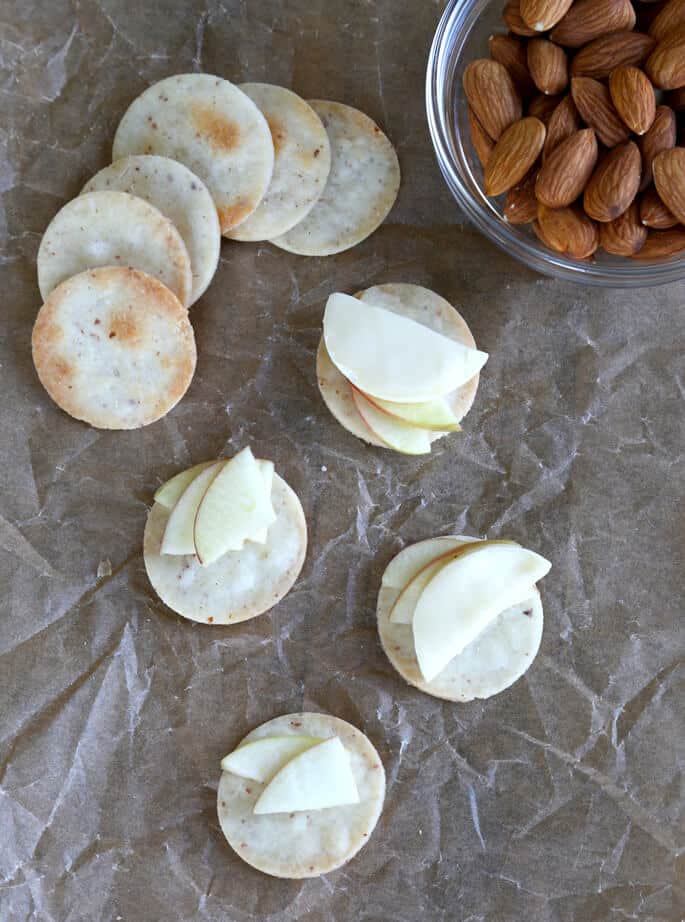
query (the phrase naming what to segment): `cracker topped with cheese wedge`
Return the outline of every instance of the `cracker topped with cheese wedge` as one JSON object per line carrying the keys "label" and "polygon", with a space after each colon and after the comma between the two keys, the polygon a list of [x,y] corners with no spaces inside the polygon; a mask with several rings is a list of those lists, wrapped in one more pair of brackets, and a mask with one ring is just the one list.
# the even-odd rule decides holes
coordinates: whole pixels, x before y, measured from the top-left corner
{"label": "cracker topped with cheese wedge", "polygon": [[429,289],[410,284],[388,284],[370,288],[354,297],[339,292],[329,296],[324,315],[322,339],[317,354],[317,378],[322,396],[331,413],[350,432],[368,443],[407,454],[430,453],[432,443],[443,435],[460,430],[460,422],[473,403],[481,369],[487,360],[487,354],[478,350],[466,323],[449,303]]}
{"label": "cracker topped with cheese wedge", "polygon": [[487,698],[507,688],[525,673],[536,656],[542,637],[543,609],[536,583],[549,572],[551,565],[546,559],[512,541],[475,539],[462,536],[448,536],[420,542],[404,549],[390,563],[384,572],[377,608],[378,629],[382,645],[393,666],[408,683],[435,697],[462,702],[478,698]]}
{"label": "cracker topped with cheese wedge", "polygon": [[279,717],[261,725],[245,737],[235,750],[223,758],[217,798],[218,816],[222,831],[229,844],[242,859],[262,872],[276,877],[297,879],[317,876],[336,869],[349,860],[366,844],[381,814],[385,791],[385,773],[378,753],[363,733],[343,720],[319,713],[296,713]]}
{"label": "cracker topped with cheese wedge", "polygon": [[249,446],[230,459],[205,462],[178,474],[159,488],[147,521],[144,539],[144,561],[150,581],[157,594],[171,609],[190,620],[213,624],[232,624],[252,618],[270,609],[290,590],[303,566],[307,544],[307,528],[299,498],[285,481],[276,474],[273,462],[255,459]]}

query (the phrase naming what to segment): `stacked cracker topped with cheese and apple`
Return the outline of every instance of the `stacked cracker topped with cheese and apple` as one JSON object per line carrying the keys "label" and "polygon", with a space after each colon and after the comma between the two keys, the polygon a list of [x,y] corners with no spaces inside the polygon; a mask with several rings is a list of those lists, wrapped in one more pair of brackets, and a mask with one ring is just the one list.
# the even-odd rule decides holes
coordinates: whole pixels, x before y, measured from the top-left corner
{"label": "stacked cracker topped with cheese and apple", "polygon": [[288,592],[301,570],[306,553],[307,533],[304,514],[298,497],[283,479],[276,474],[273,462],[255,459],[249,446],[229,460],[205,462],[178,474],[158,489],[147,521],[144,540],[144,556],[147,573],[158,596],[174,611],[194,621],[217,624],[236,623],[256,616],[269,609]]}
{"label": "stacked cracker topped with cheese and apple", "polygon": [[317,374],[320,391],[330,411],[347,430],[366,442],[408,454],[430,453],[432,442],[448,433],[460,430],[460,422],[473,403],[480,371],[489,356],[477,349],[469,328],[459,314],[447,301],[428,289],[411,284],[387,284],[370,288],[353,297],[339,293],[330,295],[324,312],[323,333],[317,356]]}
{"label": "stacked cracker topped with cheese and apple", "polygon": [[500,540],[481,540],[459,536],[450,536],[426,540],[407,547],[391,561],[384,573],[377,607],[378,629],[383,647],[393,666],[407,682],[434,696],[457,702],[489,697],[505,689],[526,672],[536,655],[541,641],[543,622],[542,604],[535,584],[548,573],[551,565],[546,559],[512,541]]}

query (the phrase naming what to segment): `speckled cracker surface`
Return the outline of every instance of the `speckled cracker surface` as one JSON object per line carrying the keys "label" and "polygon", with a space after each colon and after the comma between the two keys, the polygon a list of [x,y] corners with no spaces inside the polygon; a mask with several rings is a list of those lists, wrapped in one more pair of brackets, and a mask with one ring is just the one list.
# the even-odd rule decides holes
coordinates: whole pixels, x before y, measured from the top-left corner
{"label": "speckled cracker surface", "polygon": [[255,211],[270,182],[274,160],[274,150],[268,124],[255,104],[232,83],[217,77],[200,73],[171,76],[150,86],[129,107],[118,126],[113,147],[113,160],[132,154],[158,154],[179,160],[200,177],[210,190],[217,207],[222,233],[237,226]]}
{"label": "speckled cracker surface", "polygon": [[229,551],[212,564],[202,567],[195,556],[162,555],[160,551],[163,535],[170,512],[158,503],[154,504],[148,516],[144,537],[144,557],[147,574],[156,593],[168,607],[189,620],[212,624],[233,624],[250,619],[272,608],[290,589],[299,575],[306,555],[307,531],[303,510],[298,497],[283,479],[274,473],[272,492],[272,501],[277,520],[269,527],[265,544],[246,541],[241,551]]}
{"label": "speckled cracker surface", "polygon": [[244,738],[244,742],[275,735],[307,735],[324,738],[338,736],[350,756],[350,764],[360,797],[360,803],[318,810],[285,814],[254,815],[253,808],[265,785],[222,771],[217,794],[217,810],[222,831],[229,844],[244,861],[266,874],[287,878],[315,877],[339,867],[350,859],[368,842],[381,814],[385,792],[385,773],[379,755],[367,737],[348,722],[324,714],[296,713],[279,717],[259,726]]}

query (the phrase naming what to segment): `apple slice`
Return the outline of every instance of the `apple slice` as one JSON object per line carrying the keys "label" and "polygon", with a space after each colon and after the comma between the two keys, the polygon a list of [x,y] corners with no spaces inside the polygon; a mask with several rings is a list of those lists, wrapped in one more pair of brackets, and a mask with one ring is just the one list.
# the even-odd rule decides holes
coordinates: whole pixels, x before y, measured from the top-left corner
{"label": "apple slice", "polygon": [[365,398],[378,409],[392,417],[412,426],[438,432],[456,432],[461,431],[461,427],[447,400],[443,397],[430,401],[419,403],[397,403],[383,400],[364,393]]}
{"label": "apple slice", "polygon": [[255,804],[254,813],[258,815],[265,814],[317,810],[332,807],[359,803],[359,795],[350,764],[349,755],[338,737],[333,737],[306,750],[286,763],[268,784]]}
{"label": "apple slice", "polygon": [[[272,461],[258,460],[257,464],[260,470],[262,476],[267,497],[270,502],[273,481],[273,477],[275,466]],[[268,526],[264,526],[256,531],[246,539],[256,543],[265,544],[268,537]]]}
{"label": "apple slice", "polygon": [[382,576],[382,587],[402,590],[423,568],[449,552],[478,539],[461,536],[444,536],[425,540],[407,546],[390,561]]}
{"label": "apple slice", "polygon": [[415,648],[419,667],[425,680],[430,681],[437,676],[453,657],[462,652],[488,625],[501,612],[530,597],[532,586],[549,572],[552,564],[538,554],[515,545],[491,542],[468,546],[463,553],[440,569],[424,589],[417,602],[412,623]]}
{"label": "apple slice", "polygon": [[216,461],[206,461],[198,464],[186,470],[180,472],[162,485],[158,489],[154,495],[154,501],[158,503],[167,509],[172,510],[192,481],[204,470],[216,463]]}
{"label": "apple slice", "polygon": [[378,409],[355,387],[351,386],[355,405],[360,415],[373,434],[387,446],[401,453],[414,455],[430,453],[431,449],[431,441],[427,431],[407,424],[398,419],[394,418]]}
{"label": "apple slice", "polygon": [[281,768],[297,755],[324,741],[320,738],[302,735],[263,737],[242,744],[234,751],[223,758],[221,762],[222,770],[262,783],[268,783]]}
{"label": "apple slice", "polygon": [[161,555],[195,555],[195,548],[193,534],[197,511],[209,486],[222,468],[225,462],[219,461],[213,463],[202,471],[190,482],[173,508],[166,525],[161,546]]}
{"label": "apple slice", "polygon": [[262,474],[249,446],[225,463],[207,490],[197,510],[193,532],[196,555],[203,566],[211,564],[228,551],[241,549],[246,539],[275,521],[275,515],[270,497],[266,495]]}
{"label": "apple slice", "polygon": [[403,403],[422,403],[444,396],[477,374],[488,358],[487,354],[470,348],[402,315],[368,304],[348,295],[336,293],[329,297],[324,314],[323,331],[325,344],[332,361],[343,375],[362,392],[384,400]]}

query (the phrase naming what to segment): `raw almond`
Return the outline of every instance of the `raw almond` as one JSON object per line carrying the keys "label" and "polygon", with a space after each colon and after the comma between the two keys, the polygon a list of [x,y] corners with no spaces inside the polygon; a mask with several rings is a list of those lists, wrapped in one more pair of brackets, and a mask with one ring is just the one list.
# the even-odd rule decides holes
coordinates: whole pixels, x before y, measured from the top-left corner
{"label": "raw almond", "polygon": [[485,170],[485,191],[487,196],[497,196],[513,187],[527,174],[537,159],[543,147],[546,132],[544,124],[536,118],[528,117],[515,122],[504,131],[493,150]]}
{"label": "raw almond", "polygon": [[618,114],[612,102],[608,89],[599,81],[586,77],[574,77],[571,81],[571,93],[581,118],[594,129],[600,141],[607,147],[612,147],[629,139],[629,131]]}
{"label": "raw almond", "polygon": [[587,258],[595,252],[599,244],[599,236],[597,226],[578,206],[559,209],[551,209],[539,204],[537,220],[532,226],[544,244],[557,252],[579,259]]}
{"label": "raw almond", "polygon": [[647,238],[647,228],[640,223],[637,203],[633,202],[624,213],[613,221],[601,224],[599,228],[599,234],[600,246],[608,253],[619,256],[632,256],[641,249]]}
{"label": "raw almond", "polygon": [[630,0],[577,0],[553,30],[550,36],[553,42],[573,48],[579,47],[603,35],[620,30],[632,30],[636,23],[636,16]]}
{"label": "raw almond", "polygon": [[543,163],[557,145],[580,129],[581,123],[575,104],[569,94],[555,108],[547,124],[547,133],[542,157]]}
{"label": "raw almond", "polygon": [[654,120],[656,111],[656,101],[653,87],[649,79],[643,71],[632,65],[620,66],[611,73],[609,84],[611,99],[617,111],[626,125],[634,132],[639,135],[645,134],[651,126]]}
{"label": "raw almond", "polygon": [[463,80],[465,94],[470,105],[485,131],[496,142],[504,130],[521,117],[522,110],[520,97],[506,68],[498,62],[486,59],[479,59],[468,64],[464,71]]}
{"label": "raw almond", "polygon": [[487,165],[491,154],[495,144],[485,131],[483,127],[471,107],[469,105],[468,110],[468,120],[471,139],[479,160],[484,169]]}
{"label": "raw almond", "polygon": [[645,70],[655,86],[664,89],[676,89],[685,86],[685,25],[681,25],[673,30],[667,37],[661,40],[646,61]]}
{"label": "raw almond", "polygon": [[535,191],[538,201],[550,208],[559,208],[567,206],[574,202],[583,191],[594,170],[598,156],[598,147],[594,131],[590,129],[585,129],[576,132],[557,146],[545,161],[538,175]]}
{"label": "raw almond", "polygon": [[528,115],[538,118],[546,124],[547,124],[554,111],[561,101],[563,97],[559,96],[549,96],[542,93],[534,97],[531,101],[528,107]]}
{"label": "raw almond", "polygon": [[649,30],[650,34],[658,41],[667,38],[672,32],[677,27],[685,24],[685,0],[669,0],[661,9],[651,25]]}
{"label": "raw almond", "polygon": [[635,65],[643,62],[656,45],[655,38],[638,32],[620,31],[598,38],[581,48],[572,61],[570,73],[574,76],[586,76],[601,79],[608,77],[615,68],[625,65]]}
{"label": "raw almond", "polygon": [[660,230],[667,229],[675,226],[679,223],[678,219],[674,216],[664,204],[655,189],[651,186],[642,196],[640,204],[640,219],[642,224],[647,227]]}
{"label": "raw almond", "polygon": [[657,107],[655,117],[651,127],[640,140],[640,144],[643,166],[643,175],[640,188],[644,189],[653,181],[652,164],[655,156],[665,150],[673,148],[676,143],[676,118],[672,109],[663,105]]}
{"label": "raw almond", "polygon": [[538,34],[537,32],[526,24],[521,15],[520,8],[518,0],[510,0],[503,9],[502,17],[510,32],[523,37],[532,37]]}
{"label": "raw almond", "polygon": [[527,48],[527,59],[529,72],[537,88],[546,95],[559,94],[568,84],[568,66],[566,54],[561,47],[543,38],[529,40]]}
{"label": "raw almond", "polygon": [[571,6],[573,0],[521,0],[520,7],[521,16],[527,25],[537,32],[547,31],[559,22]]}
{"label": "raw almond", "polygon": [[627,142],[617,146],[608,152],[599,164],[585,189],[583,203],[586,213],[591,217],[600,222],[612,221],[624,212],[632,202],[638,190],[641,173],[641,161],[639,149],[634,142]]}
{"label": "raw almond", "polygon": [[520,39],[509,35],[494,35],[489,38],[489,48],[492,59],[503,65],[508,71],[515,85],[522,97],[529,97],[535,93],[535,86],[528,70],[526,46]]}
{"label": "raw almond", "polygon": [[669,230],[657,231],[650,231],[644,245],[634,258],[643,260],[664,258],[680,254],[685,252],[685,228],[677,227]]}
{"label": "raw almond", "polygon": [[503,211],[504,220],[511,224],[516,225],[531,223],[537,217],[537,200],[534,193],[536,178],[536,173],[534,172],[508,191],[505,201]]}
{"label": "raw almond", "polygon": [[656,155],[652,165],[655,185],[660,198],[667,207],[681,223],[685,223],[685,148],[675,147]]}

